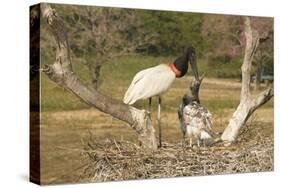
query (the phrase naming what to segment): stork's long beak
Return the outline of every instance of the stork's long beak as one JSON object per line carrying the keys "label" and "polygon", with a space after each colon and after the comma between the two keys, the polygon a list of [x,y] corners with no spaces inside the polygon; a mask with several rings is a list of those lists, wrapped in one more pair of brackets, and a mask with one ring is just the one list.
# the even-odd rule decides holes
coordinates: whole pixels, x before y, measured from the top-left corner
{"label": "stork's long beak", "polygon": [[190,63],[192,70],[193,74],[194,74],[196,81],[199,81],[199,77],[198,73],[197,64],[196,57],[194,53],[192,53],[192,55],[190,57]]}

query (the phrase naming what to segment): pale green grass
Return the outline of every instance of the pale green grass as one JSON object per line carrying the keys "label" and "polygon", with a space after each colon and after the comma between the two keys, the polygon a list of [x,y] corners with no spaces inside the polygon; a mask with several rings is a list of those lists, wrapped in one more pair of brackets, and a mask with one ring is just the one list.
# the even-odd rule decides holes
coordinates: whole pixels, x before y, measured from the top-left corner
{"label": "pale green grass", "polygon": [[[141,56],[128,56],[114,59],[109,63],[104,65],[101,74],[101,84],[99,88],[100,92],[106,95],[121,101],[132,79],[137,72],[146,68],[163,63],[173,62],[174,57],[163,57]],[[208,76],[214,76],[216,71],[223,71],[227,72],[233,69],[240,71],[239,65],[236,69],[233,64],[224,65],[223,68],[219,66],[214,68],[208,67],[206,60],[202,60],[198,59],[198,65],[201,75],[204,71],[206,73],[206,77],[202,84],[200,94],[202,103],[211,110],[214,111],[218,109],[229,108],[235,108],[239,102],[240,92],[240,88],[231,85],[232,81],[231,79],[225,84],[208,83]],[[82,109],[89,108],[80,99],[66,91],[48,79],[46,75],[42,73],[41,86],[41,97],[42,111],[58,111]],[[163,110],[172,111],[176,111],[183,95],[185,93],[191,78],[189,77],[184,77],[180,79],[177,79],[170,90],[163,95]],[[74,58],[73,68],[80,78],[85,84],[90,84],[90,77],[89,72],[86,66],[80,63],[76,63]],[[138,101],[134,106],[141,108],[147,108],[147,101]],[[42,58],[42,64],[51,63],[52,60],[43,55]],[[272,101],[265,105],[265,107],[270,107],[274,106]],[[189,70],[188,75],[192,75],[191,69]],[[156,107],[156,99],[153,103]],[[235,79],[236,84],[240,82]],[[219,79],[220,83],[224,79]]]}

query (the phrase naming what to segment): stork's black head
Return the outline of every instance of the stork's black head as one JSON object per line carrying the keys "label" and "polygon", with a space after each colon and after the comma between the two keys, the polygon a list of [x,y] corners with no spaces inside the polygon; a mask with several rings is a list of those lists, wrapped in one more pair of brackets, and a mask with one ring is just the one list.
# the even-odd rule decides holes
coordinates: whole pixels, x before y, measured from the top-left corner
{"label": "stork's black head", "polygon": [[175,60],[174,63],[175,67],[181,72],[180,76],[177,77],[182,77],[187,73],[188,67],[188,62],[190,62],[192,69],[194,75],[197,80],[199,80],[197,66],[196,62],[195,51],[194,47],[190,46],[189,46],[185,48],[182,55]]}

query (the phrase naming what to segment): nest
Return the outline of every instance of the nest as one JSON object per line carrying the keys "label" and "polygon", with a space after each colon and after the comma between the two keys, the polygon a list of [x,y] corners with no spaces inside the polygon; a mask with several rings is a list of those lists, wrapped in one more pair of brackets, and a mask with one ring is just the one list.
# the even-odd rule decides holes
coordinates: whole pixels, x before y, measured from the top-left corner
{"label": "nest", "polygon": [[153,152],[145,150],[134,143],[126,141],[107,140],[106,142],[100,143],[93,140],[88,141],[83,154],[85,154],[89,160],[89,162],[82,172],[80,181],[101,182],[105,181],[139,179],[156,178],[175,177],[184,176],[196,176],[220,174],[254,172],[273,171],[273,142],[272,138],[265,138],[263,139],[253,140],[242,146],[225,147],[223,146],[216,146],[205,148],[197,148],[197,149],[185,147],[182,143],[177,143],[173,144],[163,143],[163,147]]}

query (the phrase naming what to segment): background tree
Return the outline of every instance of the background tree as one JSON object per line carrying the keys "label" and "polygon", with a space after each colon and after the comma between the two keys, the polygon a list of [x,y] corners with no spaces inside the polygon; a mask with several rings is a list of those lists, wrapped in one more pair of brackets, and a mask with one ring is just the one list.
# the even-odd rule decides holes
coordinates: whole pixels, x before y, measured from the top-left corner
{"label": "background tree", "polygon": [[[215,65],[221,62],[224,63],[228,63],[238,58],[237,64],[241,62],[241,58],[243,54],[246,43],[244,32],[243,21],[243,17],[239,16],[213,15],[208,15],[208,14],[203,17],[202,31],[202,35],[208,47],[208,51],[207,56],[209,60],[210,65]],[[261,77],[262,70],[267,69],[269,74],[273,74],[272,70],[273,70],[273,18],[255,17],[251,17],[252,27],[259,33],[260,41],[259,49],[258,47],[253,63],[255,68],[251,71],[256,74],[256,88],[259,88],[259,84]]]}
{"label": "background tree", "polygon": [[198,52],[197,55],[201,55],[204,45],[201,34],[200,35],[202,15],[203,14],[173,12],[171,11],[155,11],[148,10],[144,11],[140,11],[140,16],[144,23],[146,29],[158,34],[158,36],[155,43],[149,46],[147,50],[147,54],[166,55],[173,55],[178,53],[182,51],[182,50],[187,44],[191,44],[195,46]]}
{"label": "background tree", "polygon": [[258,48],[254,59],[255,71],[255,89],[258,90],[262,87],[260,87],[261,77],[264,73],[265,74],[273,75],[273,45],[273,20],[274,19],[270,18],[252,17],[253,28],[257,31],[260,37],[259,44],[259,48]]}
{"label": "background tree", "polygon": [[80,62],[87,66],[91,78],[91,87],[97,88],[101,77],[101,69],[104,64],[107,63],[120,56],[129,54],[134,52],[138,49],[145,48],[146,45],[153,44],[156,36],[156,34],[146,30],[143,23],[139,17],[137,11],[132,9],[124,9],[104,7],[82,6],[84,7],[71,6],[63,7],[59,6],[62,11],[62,16],[65,21],[65,26],[71,31],[69,36],[72,40],[70,43],[70,47],[76,58],[78,58]]}
{"label": "background tree", "polygon": [[226,62],[229,61],[229,57],[240,55],[242,47],[245,45],[245,38],[243,34],[243,18],[240,16],[217,15],[208,14],[204,16],[202,22],[201,34],[208,45],[209,50],[208,57],[210,54],[212,58],[222,57],[226,57]]}

